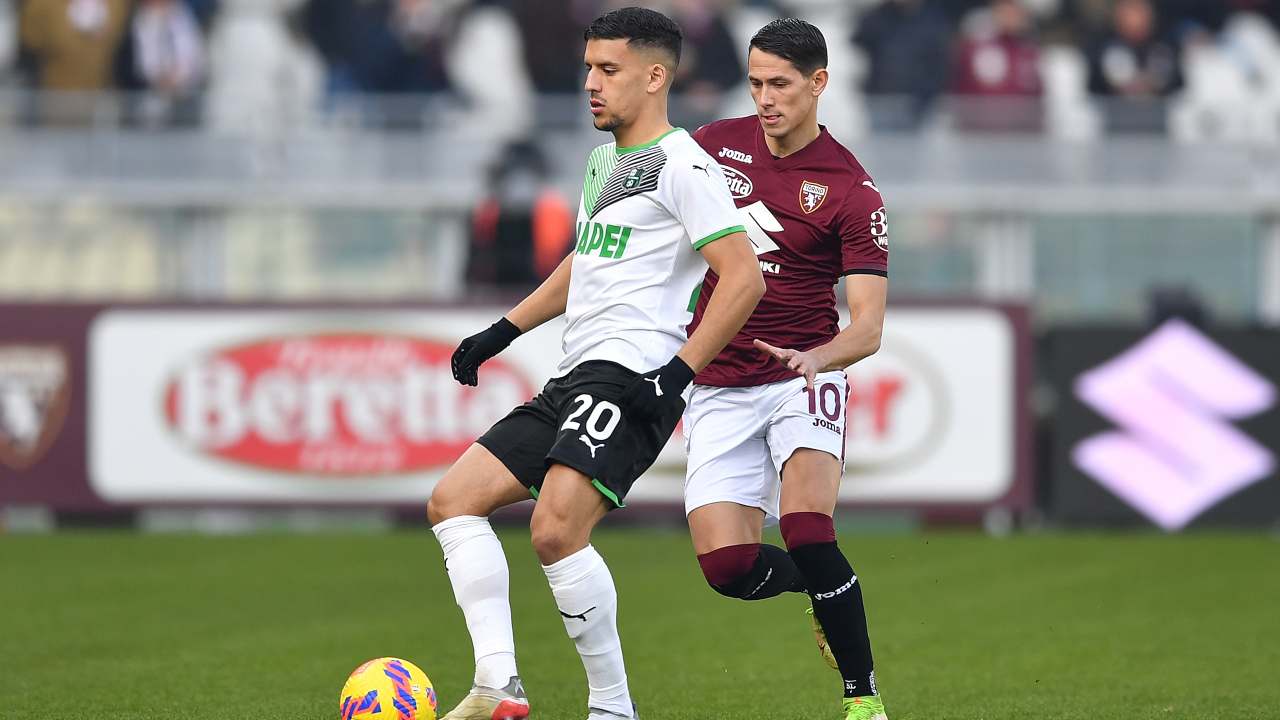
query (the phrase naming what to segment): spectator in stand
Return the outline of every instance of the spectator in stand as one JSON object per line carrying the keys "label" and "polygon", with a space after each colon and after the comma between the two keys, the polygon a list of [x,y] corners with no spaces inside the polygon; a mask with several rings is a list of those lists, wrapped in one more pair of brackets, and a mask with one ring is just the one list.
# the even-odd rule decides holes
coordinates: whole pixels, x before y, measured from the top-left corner
{"label": "spectator in stand", "polygon": [[17,25],[12,0],[0,0],[0,81],[5,80],[17,57]]}
{"label": "spectator in stand", "polygon": [[717,94],[737,87],[743,77],[742,61],[721,6],[711,0],[679,0],[674,4],[673,17],[680,25],[684,33],[684,46],[675,86],[676,90],[682,92],[704,92]]}
{"label": "spectator in stand", "polygon": [[[108,87],[112,79],[113,60],[125,33],[132,0],[27,0],[21,5],[20,38],[36,86],[43,90],[67,93],[92,93]],[[92,118],[93,104],[92,98],[58,97],[42,103],[33,109],[37,121],[54,124],[79,124],[88,122]]]}
{"label": "spectator in stand", "polygon": [[263,12],[244,12],[242,6],[236,11],[226,13],[213,28],[209,38],[209,80],[204,102],[204,124],[216,131],[244,132],[249,131],[273,134],[294,133],[314,122],[316,112],[322,105],[325,83],[325,66],[306,34],[301,5],[283,14]]}
{"label": "spectator in stand", "polygon": [[519,28],[522,56],[537,100],[533,112],[536,125],[541,128],[578,127],[584,122],[580,99],[584,74],[582,62],[584,49],[583,30],[602,10],[602,0],[557,0],[553,2],[530,2],[526,0],[503,0]]}
{"label": "spectator in stand", "polygon": [[1077,44],[1084,38],[1092,37],[1104,31],[1109,26],[1112,7],[1114,0],[1062,0],[1055,22],[1062,30],[1061,35],[1065,42]]}
{"label": "spectator in stand", "polygon": [[1155,10],[1149,0],[1117,0],[1113,10],[1111,30],[1094,43],[1089,53],[1089,88],[1091,93],[1105,99],[1104,108],[1108,129],[1114,132],[1163,132],[1166,127],[1166,109],[1164,100],[1183,86],[1180,54],[1177,44],[1160,32]]}
{"label": "spectator in stand", "polygon": [[987,9],[990,4],[989,0],[945,0],[939,3],[939,9],[946,14],[951,25],[958,26],[975,12]]}
{"label": "spectator in stand", "polygon": [[1161,0],[1159,7],[1162,16],[1167,18],[1168,25],[1178,38],[1189,34],[1198,35],[1204,33],[1216,34],[1222,30],[1231,16],[1238,13],[1253,13],[1269,19],[1275,26],[1280,27],[1280,0],[1221,0],[1214,2],[1203,0]]}
{"label": "spectator in stand", "polygon": [[211,29],[221,7],[221,0],[184,0],[185,4],[189,7],[194,17],[198,23],[203,33],[207,36]]}
{"label": "spectator in stand", "polygon": [[522,0],[506,0],[506,6],[518,24],[522,40],[522,51],[534,90],[540,94],[581,94],[582,80],[583,28],[598,15],[601,0],[558,0],[554,2],[529,2]]}
{"label": "spectator in stand", "polygon": [[532,141],[524,140],[508,144],[489,171],[489,193],[474,210],[471,243],[466,275],[470,284],[494,288],[532,287],[550,275],[569,251],[574,239],[574,215],[571,205],[551,183],[548,162],[542,150]]}
{"label": "spectator in stand", "polygon": [[446,2],[442,0],[395,0],[391,20],[392,32],[399,42],[400,48],[410,62],[410,68],[402,84],[388,89],[393,92],[442,92],[451,89],[445,62],[445,42],[451,31],[456,17],[454,11],[459,2]]}
{"label": "spectator in stand", "polygon": [[672,9],[672,16],[680,25],[684,33],[683,52],[673,88],[676,101],[673,112],[679,124],[696,127],[718,119],[721,101],[725,92],[738,89],[744,76],[740,51],[729,29],[720,0],[676,0]]}
{"label": "spectator in stand", "polygon": [[864,50],[869,60],[869,70],[863,90],[869,95],[872,122],[877,129],[906,130],[917,128],[934,101],[945,87],[948,75],[951,29],[945,15],[929,0],[887,0],[862,16],[853,37],[854,43]]}
{"label": "spectator in stand", "polygon": [[973,130],[1039,130],[1043,123],[1040,99],[1043,89],[1039,70],[1040,50],[1029,12],[1021,0],[991,0],[987,11],[970,35],[961,40],[956,52],[951,91],[959,97],[955,107],[957,123],[963,128]]}
{"label": "spectator in stand", "polygon": [[197,18],[190,6],[181,0],[141,0],[135,7],[123,47],[117,61],[117,77],[120,88],[137,94],[130,96],[128,121],[150,127],[165,125],[195,125],[199,119],[199,95],[205,79],[206,58],[205,39]]}
{"label": "spectator in stand", "polygon": [[[445,44],[453,17],[451,10],[458,2],[445,0],[308,0],[303,10],[303,22],[312,41],[326,64],[329,95],[350,93],[403,94],[437,93],[452,90],[445,64]],[[403,102],[388,97],[382,101],[375,125],[396,127],[415,127],[421,122],[421,109],[415,101]]]}

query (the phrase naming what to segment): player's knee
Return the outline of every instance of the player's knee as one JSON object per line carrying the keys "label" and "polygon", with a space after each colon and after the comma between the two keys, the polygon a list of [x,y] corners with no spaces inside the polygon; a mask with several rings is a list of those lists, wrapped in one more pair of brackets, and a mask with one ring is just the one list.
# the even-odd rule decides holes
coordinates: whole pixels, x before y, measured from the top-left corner
{"label": "player's knee", "polygon": [[712,589],[727,597],[745,599],[754,587],[753,576],[760,550],[759,543],[750,543],[723,547],[698,556],[698,561],[707,582]]}
{"label": "player's knee", "polygon": [[491,513],[493,508],[488,508],[479,498],[471,497],[464,493],[460,493],[450,488],[449,484],[441,483],[433,492],[427,502],[427,517],[432,526],[451,518],[463,515],[472,515],[486,517]]}
{"label": "player's knee", "polygon": [[836,542],[833,518],[823,513],[813,512],[794,512],[783,515],[780,520],[780,531],[788,550],[793,550],[799,547],[831,543]]}
{"label": "player's knee", "polygon": [[586,542],[565,523],[553,517],[540,516],[536,511],[530,527],[531,533],[531,542],[536,553],[543,565],[549,565],[562,559],[585,547]]}
{"label": "player's knee", "polygon": [[438,493],[433,493],[429,498],[427,504],[427,518],[430,525],[437,525],[453,516],[448,513],[447,504],[440,498]]}

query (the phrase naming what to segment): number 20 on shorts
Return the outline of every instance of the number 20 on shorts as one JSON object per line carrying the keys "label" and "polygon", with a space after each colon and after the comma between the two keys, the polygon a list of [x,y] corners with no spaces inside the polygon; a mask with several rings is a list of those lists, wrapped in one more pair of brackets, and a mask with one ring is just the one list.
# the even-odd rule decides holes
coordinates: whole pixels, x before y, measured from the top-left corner
{"label": "number 20 on shorts", "polygon": [[597,399],[588,394],[580,394],[573,398],[573,402],[576,406],[561,426],[561,430],[579,430],[583,425],[577,420],[594,405],[594,407],[585,422],[585,431],[594,439],[603,441],[608,439],[616,429],[621,419],[622,414],[620,408],[616,404],[606,401]]}

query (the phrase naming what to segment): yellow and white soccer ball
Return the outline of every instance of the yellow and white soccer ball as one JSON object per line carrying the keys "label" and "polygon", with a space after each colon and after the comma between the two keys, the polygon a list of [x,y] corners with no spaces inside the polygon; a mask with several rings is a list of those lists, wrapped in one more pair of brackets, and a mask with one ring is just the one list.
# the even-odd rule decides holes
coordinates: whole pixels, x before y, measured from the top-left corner
{"label": "yellow and white soccer ball", "polygon": [[353,671],[342,689],[339,700],[340,720],[437,720],[437,696],[430,680],[422,670],[412,663],[398,658],[384,657],[366,662]]}

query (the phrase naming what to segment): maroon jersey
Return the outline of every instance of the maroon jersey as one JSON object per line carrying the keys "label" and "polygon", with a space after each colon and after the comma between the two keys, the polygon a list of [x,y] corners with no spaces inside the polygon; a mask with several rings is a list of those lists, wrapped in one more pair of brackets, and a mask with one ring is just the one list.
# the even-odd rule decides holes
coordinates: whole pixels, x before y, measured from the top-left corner
{"label": "maroon jersey", "polygon": [[[829,342],[839,331],[834,288],[840,276],[854,274],[887,275],[888,245],[886,213],[880,193],[857,159],[822,128],[818,138],[800,151],[781,159],[771,155],[756,115],[711,123],[694,133],[693,138],[720,163],[759,260],[766,281],[767,291],[743,329],[695,379],[697,384],[737,387],[760,385],[792,378],[797,375],[752,345],[756,338],[778,347],[807,350]],[[688,332],[698,327],[718,277],[708,270]]]}

